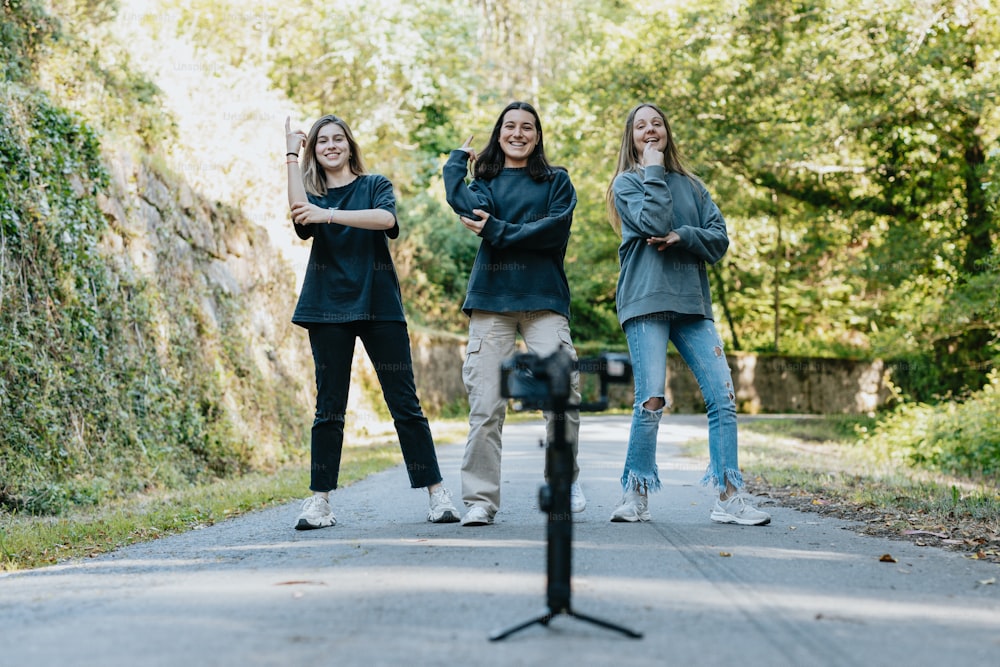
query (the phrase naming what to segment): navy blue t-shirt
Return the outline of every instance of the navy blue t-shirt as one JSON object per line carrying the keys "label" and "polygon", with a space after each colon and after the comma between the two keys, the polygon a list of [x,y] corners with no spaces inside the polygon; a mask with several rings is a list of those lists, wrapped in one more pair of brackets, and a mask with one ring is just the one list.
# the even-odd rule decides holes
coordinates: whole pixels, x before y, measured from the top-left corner
{"label": "navy blue t-shirt", "polygon": [[[344,323],[364,320],[405,321],[398,280],[389,250],[388,239],[399,236],[398,223],[388,230],[367,230],[335,224],[293,225],[299,238],[313,238],[309,261],[292,322],[306,328],[314,324]],[[395,200],[391,183],[384,175],[362,175],[346,186],[329,189],[324,197],[308,196],[311,203],[326,208],[336,207],[343,210],[385,209],[396,217]]]}

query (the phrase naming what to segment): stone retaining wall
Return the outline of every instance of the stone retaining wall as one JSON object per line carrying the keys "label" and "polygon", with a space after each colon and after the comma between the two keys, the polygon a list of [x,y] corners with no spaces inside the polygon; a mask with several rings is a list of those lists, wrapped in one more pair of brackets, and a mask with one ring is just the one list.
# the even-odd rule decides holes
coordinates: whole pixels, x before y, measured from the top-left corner
{"label": "stone retaining wall", "polygon": [[[888,369],[882,361],[778,356],[757,354],[736,353],[727,355],[734,379],[738,410],[742,413],[809,413],[841,414],[871,413],[887,401],[889,392],[886,382]],[[411,331],[411,337],[416,381],[422,404],[429,415],[438,414],[443,407],[460,405],[467,399],[461,371],[466,341],[465,336]],[[704,402],[693,375],[672,348],[668,361],[668,384],[666,394],[673,413],[698,413],[704,411]],[[611,385],[610,395],[612,407],[629,409],[632,404],[632,385]],[[362,365],[374,376],[366,358],[361,353]],[[589,384],[597,385],[591,376]],[[588,381],[585,376],[585,394]]]}

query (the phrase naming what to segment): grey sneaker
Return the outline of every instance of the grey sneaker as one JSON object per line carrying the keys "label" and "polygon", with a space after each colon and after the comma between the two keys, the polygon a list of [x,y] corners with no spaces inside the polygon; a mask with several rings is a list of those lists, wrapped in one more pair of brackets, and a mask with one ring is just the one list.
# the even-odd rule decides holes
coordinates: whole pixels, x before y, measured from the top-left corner
{"label": "grey sneaker", "polygon": [[458,522],[460,518],[458,511],[452,501],[451,493],[445,487],[441,486],[429,496],[429,505],[430,505],[427,517],[428,521],[434,523],[451,523]]}
{"label": "grey sneaker", "polygon": [[586,509],[587,501],[579,482],[572,482],[570,489],[570,500],[571,512],[576,513],[582,512]]}
{"label": "grey sneaker", "polygon": [[493,518],[486,509],[477,505],[473,505],[468,511],[461,521],[462,526],[480,526],[491,525],[493,522]]}
{"label": "grey sneaker", "polygon": [[623,497],[619,505],[614,511],[610,519],[611,522],[647,522],[651,520],[651,516],[648,510],[648,499],[647,494],[641,493],[634,489],[630,489],[624,493]]}
{"label": "grey sneaker", "polygon": [[770,515],[754,507],[743,494],[737,494],[724,501],[716,500],[715,504],[710,516],[712,521],[723,523],[733,523],[741,525],[767,525],[771,519]]}
{"label": "grey sneaker", "polygon": [[328,500],[322,496],[314,494],[303,501],[301,508],[301,512],[298,517],[295,527],[298,530],[304,530],[317,529],[336,525],[336,520]]}

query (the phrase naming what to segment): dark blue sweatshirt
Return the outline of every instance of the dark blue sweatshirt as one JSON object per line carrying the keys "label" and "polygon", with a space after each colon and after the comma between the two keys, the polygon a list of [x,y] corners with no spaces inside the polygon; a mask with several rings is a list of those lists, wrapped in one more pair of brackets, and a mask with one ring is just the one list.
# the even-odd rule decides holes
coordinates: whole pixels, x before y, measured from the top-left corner
{"label": "dark blue sweatshirt", "polygon": [[473,218],[472,210],[478,208],[491,214],[480,234],[482,240],[470,277],[463,311],[470,316],[473,310],[500,312],[549,310],[570,318],[570,293],[563,265],[577,198],[568,174],[563,170],[553,170],[550,180],[536,181],[529,176],[527,169],[505,168],[493,179],[476,179],[466,185],[468,153],[456,149],[451,153],[443,171],[447,202],[458,215]]}

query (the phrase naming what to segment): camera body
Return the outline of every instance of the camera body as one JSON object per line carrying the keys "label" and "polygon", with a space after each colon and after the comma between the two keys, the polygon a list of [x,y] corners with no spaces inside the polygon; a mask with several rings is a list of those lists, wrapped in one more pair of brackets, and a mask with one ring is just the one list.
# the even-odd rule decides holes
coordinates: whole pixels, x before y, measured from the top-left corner
{"label": "camera body", "polygon": [[[501,365],[501,396],[518,400],[517,410],[552,410],[568,408],[591,412],[606,410],[609,404],[608,391],[610,384],[623,384],[632,382],[632,368],[629,355],[620,353],[603,353],[596,357],[574,360],[566,349],[562,348],[542,359],[533,353],[521,353],[504,360]],[[568,403],[572,388],[572,375],[574,371],[598,376],[600,383],[600,396],[599,401],[574,405]]]}
{"label": "camera body", "polygon": [[501,365],[501,395],[506,398],[518,399],[522,410],[542,409],[552,410],[559,406],[568,407],[568,401],[571,391],[572,373],[576,366],[576,362],[565,349],[561,348],[549,356],[543,359],[532,353],[521,353],[503,361]]}

